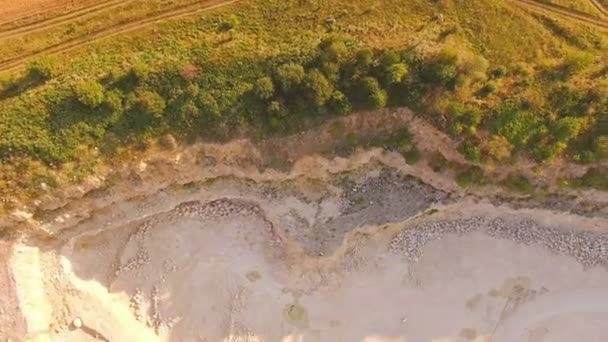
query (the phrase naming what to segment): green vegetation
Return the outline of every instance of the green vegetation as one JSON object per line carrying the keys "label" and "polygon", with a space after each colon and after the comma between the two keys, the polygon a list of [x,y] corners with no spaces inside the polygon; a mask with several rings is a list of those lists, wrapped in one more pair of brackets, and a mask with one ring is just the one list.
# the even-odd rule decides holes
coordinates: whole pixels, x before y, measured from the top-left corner
{"label": "green vegetation", "polygon": [[[551,26],[511,4],[493,0],[448,1],[390,0],[379,7],[371,0],[319,2],[311,13],[309,2],[253,0],[215,10],[208,15],[183,18],[129,35],[118,36],[84,47],[70,55],[70,63],[59,65],[56,59],[43,58],[30,63],[25,74],[8,76],[0,92],[0,158],[2,162],[0,196],[12,195],[35,184],[33,171],[21,175],[27,184],[15,181],[16,170],[35,170],[39,174],[53,173],[47,167],[91,170],[97,161],[118,156],[127,148],[170,133],[179,139],[225,139],[242,132],[255,132],[256,137],[295,132],[335,115],[345,115],[353,111],[407,105],[458,140],[465,158],[476,163],[512,161],[519,157],[531,157],[539,161],[563,157],[579,162],[593,163],[607,158],[608,97],[597,90],[605,77],[606,59],[594,56],[606,56],[606,35],[596,30],[555,20]],[[6,59],[96,30],[104,13],[68,31],[61,25],[22,37],[33,44],[21,48],[11,38],[1,49]],[[421,157],[407,133],[389,131],[380,145],[399,151],[411,164]],[[468,186],[484,181],[481,168],[459,172],[459,182]],[[151,14],[150,4],[142,10],[131,8],[134,18]],[[433,168],[444,169],[448,163],[435,158]],[[432,19],[435,13],[443,13],[444,21]],[[338,18],[329,28],[327,18]],[[121,12],[113,23],[128,15]],[[37,193],[28,190],[24,197]]]}
{"label": "green vegetation", "polygon": [[456,181],[458,185],[464,188],[468,188],[476,186],[483,185],[487,182],[487,180],[483,171],[480,167],[474,166],[470,167],[457,173],[456,177]]}
{"label": "green vegetation", "polygon": [[535,188],[528,178],[523,175],[516,175],[512,174],[507,177],[502,183],[504,187],[505,187],[511,191],[520,193],[525,194],[529,194],[533,193]]}

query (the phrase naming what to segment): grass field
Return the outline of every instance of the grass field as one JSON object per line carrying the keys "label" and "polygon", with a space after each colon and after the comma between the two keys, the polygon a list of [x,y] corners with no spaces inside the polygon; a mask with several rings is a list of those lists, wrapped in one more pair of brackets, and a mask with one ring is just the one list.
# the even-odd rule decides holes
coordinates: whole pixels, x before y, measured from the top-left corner
{"label": "grass field", "polygon": [[[326,37],[337,36],[346,42],[346,56],[368,46],[379,54],[384,50],[411,51],[418,57],[408,61],[413,76],[417,71],[413,69],[448,48],[456,51],[461,84],[427,92],[420,106],[443,128],[467,128],[465,151],[474,159],[483,145],[483,136],[474,132],[490,124],[498,106],[506,100],[524,101],[552,130],[560,104],[551,105],[551,92],[564,85],[574,88],[572,108],[579,110],[588,93],[605,83],[608,61],[608,34],[592,26],[538,11],[532,12],[510,1],[492,0],[448,0],[433,2],[422,0],[351,1],[339,0],[247,0],[229,4],[211,1],[193,4],[193,0],[174,0],[170,2],[133,0],[114,7],[72,17],[68,14],[51,21],[25,25],[20,31],[0,29],[0,72],[4,81],[0,93],[0,156],[3,160],[0,181],[0,196],[28,197],[39,193],[38,183],[53,184],[80,180],[95,169],[95,165],[141,141],[168,133],[180,136],[184,131],[171,126],[172,119],[144,127],[121,112],[106,112],[109,93],[120,108],[143,102],[134,97],[158,93],[160,98],[148,97],[147,105],[162,101],[162,116],[171,116],[185,108],[179,102],[185,92],[197,93],[198,109],[205,108],[220,117],[219,121],[188,129],[208,138],[243,130],[244,126],[259,127],[257,121],[270,120],[276,133],[277,122],[286,127],[302,120],[300,115],[290,112],[288,117],[266,119],[267,107],[257,107],[248,97],[261,78],[272,76],[276,66],[286,62],[314,65],[319,43]],[[95,109],[84,107],[75,98],[74,89],[83,80],[98,80],[104,105]],[[451,119],[444,113],[450,101],[477,108],[483,113],[483,120],[471,126],[465,109],[463,118]],[[44,79],[32,77],[32,61],[40,61],[49,51],[58,53],[47,62],[52,64],[52,76]],[[584,127],[577,130],[582,136],[592,131],[601,106],[593,103],[580,114]],[[269,95],[268,101],[276,108],[283,106],[284,98]],[[349,88],[323,71],[336,88],[346,92]],[[119,82],[135,74],[141,80],[126,86]],[[564,63],[576,65],[576,73],[565,74]],[[401,103],[400,96],[391,94],[390,102]],[[22,70],[30,62],[29,74]],[[590,144],[581,137],[580,146]]]}
{"label": "grass field", "polygon": [[[541,0],[544,2],[558,5],[569,8],[573,10],[589,14],[600,18],[604,17],[605,19],[605,14],[595,6],[591,0]],[[601,3],[602,0],[598,0],[597,3]]]}

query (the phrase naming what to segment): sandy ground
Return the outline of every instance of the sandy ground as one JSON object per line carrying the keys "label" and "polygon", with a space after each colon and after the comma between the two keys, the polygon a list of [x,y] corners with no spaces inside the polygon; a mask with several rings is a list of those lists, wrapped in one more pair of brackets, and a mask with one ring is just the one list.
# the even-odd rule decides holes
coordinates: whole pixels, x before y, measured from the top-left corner
{"label": "sandy ground", "polygon": [[414,243],[420,256],[414,260],[407,255],[401,236],[435,221],[447,226],[500,218],[506,228],[531,221],[559,232],[572,231],[574,241],[582,234],[596,234],[600,261],[606,251],[605,221],[535,209],[516,210],[462,199],[452,200],[445,194],[391,169],[364,168],[335,174],[321,182],[302,177],[273,182],[258,182],[237,177],[222,177],[200,183],[172,187],[135,200],[118,201],[65,229],[51,241],[24,241],[16,247],[11,264],[31,341],[444,341],[533,341],[603,341],[608,331],[608,272],[604,264],[585,268],[574,255],[576,250],[555,251],[532,243],[523,243],[484,231],[486,223],[474,223],[479,227],[461,234],[448,233]]}
{"label": "sandy ground", "polygon": [[[37,16],[41,19],[53,15],[59,15],[72,10],[83,7],[83,5],[87,5],[95,4],[95,1],[87,0],[3,0],[0,9],[0,24],[3,24],[7,22],[27,18],[35,20]],[[101,2],[104,0],[99,0],[96,2]]]}

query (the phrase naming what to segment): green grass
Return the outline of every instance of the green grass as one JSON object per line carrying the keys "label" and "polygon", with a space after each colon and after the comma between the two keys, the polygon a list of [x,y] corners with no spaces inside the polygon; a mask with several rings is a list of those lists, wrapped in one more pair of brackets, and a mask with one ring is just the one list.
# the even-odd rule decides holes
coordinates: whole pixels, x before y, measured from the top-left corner
{"label": "green grass", "polygon": [[[418,108],[443,129],[442,122],[466,127],[461,138],[478,142],[478,131],[492,126],[498,106],[508,99],[539,122],[538,132],[550,129],[561,109],[543,105],[527,108],[526,96],[534,90],[545,103],[557,84],[570,84],[584,93],[603,77],[596,74],[606,67],[606,60],[598,59],[575,75],[549,74],[544,70],[559,70],[562,59],[572,52],[583,52],[592,56],[604,56],[606,35],[587,27],[559,21],[548,24],[518,7],[501,0],[482,0],[429,2],[425,0],[348,1],[252,0],[219,8],[202,15],[172,20],[131,33],[100,40],[58,57],[55,73],[49,80],[33,79],[21,72],[2,75],[10,81],[0,89],[0,156],[6,169],[1,178],[0,196],[33,195],[34,173],[29,171],[53,164],[63,169],[47,172],[60,182],[80,179],[102,162],[148,140],[169,132],[185,140],[201,136],[208,139],[226,139],[241,128],[257,131],[259,136],[296,131],[327,119],[337,111],[332,92],[330,103],[313,110],[302,107],[304,93],[286,94],[276,91],[263,101],[252,97],[251,90],[261,77],[274,77],[278,65],[291,62],[306,66],[307,72],[318,66],[318,46],[322,39],[331,36],[340,36],[346,51],[344,60],[323,66],[322,71],[355,108],[365,107],[371,101],[342,74],[352,65],[355,51],[370,47],[379,60],[383,50],[391,48],[401,54],[409,72],[407,79],[396,85],[387,85],[379,65],[366,74],[379,80],[391,106],[406,104]],[[33,34],[0,45],[0,54],[6,59],[115,24],[123,20],[146,17],[159,10],[159,0],[137,3],[123,9]],[[83,80],[98,80],[105,90],[103,104],[89,108],[75,97],[74,88]],[[441,120],[447,113],[430,110],[443,100],[463,103],[481,112],[482,118],[474,123],[466,116]],[[375,144],[402,152],[410,163],[419,157],[408,134],[399,133]],[[506,70],[493,93],[476,98],[490,72],[498,67]],[[446,47],[455,49],[454,65],[429,68],[438,63],[435,56]],[[554,146],[556,142],[537,133],[538,140],[520,146],[524,153],[531,145]],[[520,62],[526,62],[532,70],[527,76],[514,71]],[[513,140],[520,138],[521,132],[505,132]],[[444,22],[432,19],[436,13],[443,13]],[[331,70],[334,66],[341,71],[332,79]],[[182,75],[191,66],[192,79]],[[337,19],[334,25],[326,25],[327,18]],[[439,86],[428,81],[443,77]],[[15,182],[17,173],[25,180]],[[588,115],[598,112],[593,105]],[[157,112],[150,107],[166,108]],[[517,129],[519,122],[510,122]],[[591,131],[583,129],[581,136]]]}

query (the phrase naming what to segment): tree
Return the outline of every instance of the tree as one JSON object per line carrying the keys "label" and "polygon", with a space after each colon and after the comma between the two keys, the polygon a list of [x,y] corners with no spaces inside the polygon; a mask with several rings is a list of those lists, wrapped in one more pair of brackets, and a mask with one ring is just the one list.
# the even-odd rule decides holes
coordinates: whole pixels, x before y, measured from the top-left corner
{"label": "tree", "polygon": [[273,82],[270,77],[263,77],[258,79],[255,83],[254,88],[254,92],[258,98],[263,100],[267,100],[271,99],[274,95],[274,91],[275,91]]}
{"label": "tree", "polygon": [[355,61],[355,62],[357,69],[364,71],[370,70],[368,69],[372,67],[372,66],[374,62],[374,54],[372,50],[367,48],[359,50],[356,54]]}
{"label": "tree", "polygon": [[209,93],[205,92],[199,94],[197,98],[197,105],[202,111],[208,119],[212,119],[219,118],[221,114],[221,109],[218,103],[214,97]]}
{"label": "tree", "polygon": [[331,37],[323,40],[319,45],[319,57],[321,64],[330,63],[336,63],[340,64],[344,62],[348,55],[348,49],[344,41],[336,37]]}
{"label": "tree", "polygon": [[164,98],[157,93],[153,91],[142,91],[137,93],[137,98],[136,103],[138,110],[155,118],[160,118],[164,112],[166,105]]}
{"label": "tree", "polygon": [[80,103],[88,107],[92,108],[96,108],[104,102],[105,94],[104,95],[105,90],[103,86],[98,82],[94,80],[84,80],[77,82],[74,88],[77,98]]}
{"label": "tree", "polygon": [[513,146],[504,136],[498,135],[493,135],[490,140],[487,144],[487,154],[492,158],[497,161],[504,161],[510,158],[512,153]]}
{"label": "tree", "polygon": [[295,63],[290,63],[279,66],[276,71],[276,79],[278,84],[283,92],[287,93],[296,88],[301,84],[306,74],[303,66]]}
{"label": "tree", "polygon": [[352,112],[352,106],[345,94],[337,90],[335,90],[332,94],[331,98],[329,100],[329,107],[333,112],[341,114],[346,114]]}
{"label": "tree", "polygon": [[391,66],[395,64],[400,63],[401,59],[401,57],[394,51],[390,49],[386,49],[383,53],[380,59],[380,65],[383,69],[387,69]]}
{"label": "tree", "polygon": [[390,85],[399,83],[404,80],[408,73],[408,68],[406,64],[402,63],[396,63],[388,66],[385,72],[386,83]]}
{"label": "tree", "polygon": [[444,50],[432,60],[431,60],[423,67],[421,75],[422,79],[428,82],[436,85],[445,86],[455,81],[458,74],[457,63],[457,52],[450,50]]}
{"label": "tree", "polygon": [[48,57],[44,57],[31,62],[27,67],[27,73],[29,78],[35,80],[47,81],[56,76],[57,72],[57,62],[54,58]]}
{"label": "tree", "polygon": [[307,94],[309,98],[316,106],[321,107],[330,99],[334,89],[332,85],[321,72],[317,69],[313,69],[308,72],[305,78],[304,83],[307,90]]}
{"label": "tree", "polygon": [[366,77],[361,79],[359,83],[359,91],[360,100],[368,107],[373,109],[377,109],[385,107],[387,102],[387,93],[380,86],[379,82],[375,78],[371,77]]}

